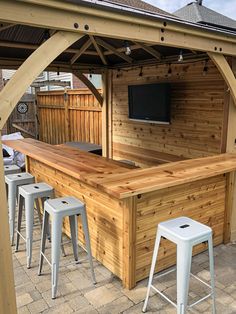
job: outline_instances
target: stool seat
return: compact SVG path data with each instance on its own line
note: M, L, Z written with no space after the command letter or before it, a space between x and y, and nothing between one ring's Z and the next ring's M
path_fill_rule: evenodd
M20 173L10 174L5 176L5 182L8 184L12 182L14 182L16 184L24 185L26 181L26 185L27 184L31 181L29 180L33 180L34 178L30 173L24 172L25 173Z
M60 197L62 198L51 199L47 200L47 210L50 214L61 215L69 215L76 214L80 212L80 210L84 208L84 203L74 197Z
M22 186L19 189L20 194L24 197L30 196L34 198L36 197L39 198L43 197L47 197L47 192L51 197L52 195L53 189L54 188L49 185L43 182L41 183L35 183Z
M16 165L5 165L4 168L4 174L7 175L21 172L21 168Z
M178 239L181 239L183 241L192 241L197 240L199 243L199 238L204 237L212 233L212 229L209 227L203 224L191 219L187 217L178 217L180 218L173 219L163 222L159 223L159 228L162 232L163 236L165 236L164 234L168 235L168 238L171 237L171 241L175 243L178 243Z

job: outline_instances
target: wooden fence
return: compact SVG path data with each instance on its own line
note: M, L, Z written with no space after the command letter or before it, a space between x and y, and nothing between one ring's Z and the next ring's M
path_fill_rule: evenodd
M52 144L60 144L69 141L80 141L89 142L97 144L101 144L102 138L102 110L100 105L91 92L87 89L79 89L75 90L42 92L37 93L37 103L39 122L39 140Z

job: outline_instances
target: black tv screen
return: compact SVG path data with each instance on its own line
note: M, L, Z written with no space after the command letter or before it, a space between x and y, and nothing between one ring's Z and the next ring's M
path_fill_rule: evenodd
M158 84L154 84L138 85L128 86L129 106L129 119L138 120L143 120L148 122L165 123L170 124L170 92L171 92L169 83L160 83Z

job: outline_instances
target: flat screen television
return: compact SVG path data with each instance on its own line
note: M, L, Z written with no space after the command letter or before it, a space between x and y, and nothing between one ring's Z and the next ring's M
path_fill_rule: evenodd
M134 120L138 120L155 123L168 124L170 123L170 97L171 89L169 83L159 83L157 84L136 85L128 86L129 108L129 119Z

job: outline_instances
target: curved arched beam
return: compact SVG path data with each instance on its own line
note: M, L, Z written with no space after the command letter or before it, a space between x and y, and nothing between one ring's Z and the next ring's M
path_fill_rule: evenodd
M33 52L30 56L19 68L7 84L0 93L0 131L2 129L12 111L17 103L21 98L29 86L46 67L58 56L65 50L75 42L80 39L83 35L76 33L61 31L59 31L42 44L38 49Z
M224 56L225 55L209 52L208 53L208 54L210 58L214 63L220 72L224 79L226 83L230 90L232 98L233 98L234 104L236 107L236 79L234 74L229 64Z
M56 33L36 50L21 66L0 93L0 130L1 130L15 106L22 96L28 87L45 68L59 55L81 37L80 34L61 31ZM9 231L8 216L6 194L5 187L2 150L1 139L0 142L0 190L1 200L0 219L1 223L0 234L0 313L16 314L16 305L14 283L12 259L11 253ZM1 138L1 131L0 132L0 140Z
M82 73L77 71L73 71L72 73L80 80L85 84L95 97L102 107L103 103L103 98L101 94L99 93L97 89L89 79Z

